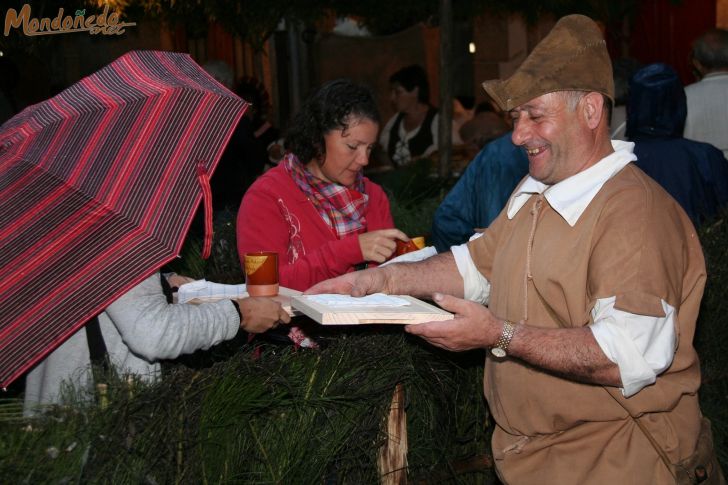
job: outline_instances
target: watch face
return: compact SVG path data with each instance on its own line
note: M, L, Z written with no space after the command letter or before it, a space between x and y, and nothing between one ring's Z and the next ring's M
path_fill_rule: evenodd
M495 357L502 358L506 356L506 352L504 349L497 347L491 349L491 352Z

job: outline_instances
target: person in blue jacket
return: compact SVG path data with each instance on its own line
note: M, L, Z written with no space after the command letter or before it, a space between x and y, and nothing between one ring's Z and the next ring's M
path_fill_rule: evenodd
M511 140L511 131L485 145L472 161L468 165L466 170L435 212L432 230L432 241L438 252L448 251L452 245L458 245L468 241L473 233L490 225L503 208L510 195L518 183L528 172L528 160L523 149L513 144Z
M677 200L696 226L717 215L721 208L728 204L728 163L720 150L710 144L684 139L683 134L687 113L685 91L674 68L662 63L654 63L641 69L631 78L627 113L626 137L635 143L634 152L638 158L636 165L653 178Z

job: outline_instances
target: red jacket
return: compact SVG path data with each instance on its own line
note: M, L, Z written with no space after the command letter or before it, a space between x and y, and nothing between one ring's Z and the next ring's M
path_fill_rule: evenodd
M282 286L302 291L319 282L354 270L354 265L364 262L357 234L338 239L335 231L326 224L307 197L296 185L281 163L263 175L249 188L244 197L237 218L237 247L241 262L246 251L276 251L279 256L279 281ZM369 196L368 206L365 214L367 231L394 228L389 202L382 188L365 178L365 191Z

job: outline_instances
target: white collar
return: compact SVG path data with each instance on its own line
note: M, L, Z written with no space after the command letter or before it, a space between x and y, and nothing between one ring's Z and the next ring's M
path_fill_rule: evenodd
M525 180L513 193L508 203L507 212L508 219L512 219L533 195L543 194L553 209L563 217L572 228L604 184L629 163L637 159L633 152L634 143L616 140L612 140L612 145L615 151L592 166L554 185L546 185L529 176Z

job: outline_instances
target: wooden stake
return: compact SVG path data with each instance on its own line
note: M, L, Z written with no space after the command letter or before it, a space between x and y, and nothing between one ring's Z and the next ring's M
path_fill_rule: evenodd
M389 412L386 418L386 429L387 439L379 451L378 460L378 465L380 473L380 481L382 485L403 485L407 483L407 455L408 449L405 399L403 386L400 382L395 388L392 399Z

